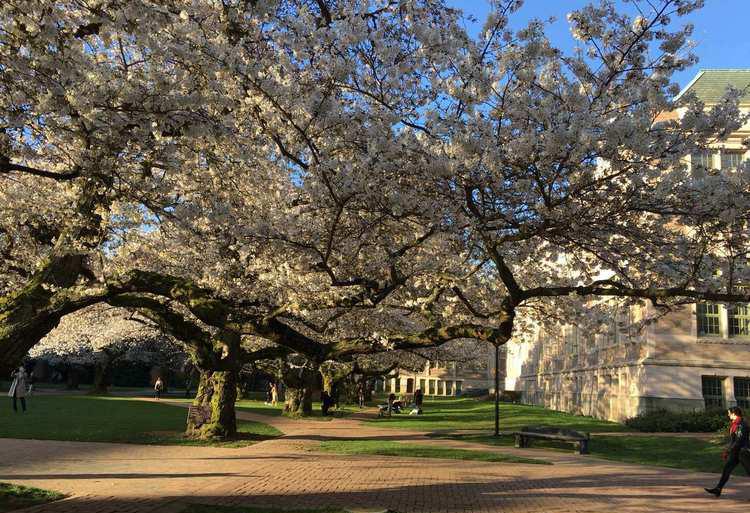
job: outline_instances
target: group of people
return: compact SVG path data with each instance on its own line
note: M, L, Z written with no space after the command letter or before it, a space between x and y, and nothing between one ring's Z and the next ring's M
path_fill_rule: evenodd
M405 405L403 401L397 399L396 395L394 393L390 393L387 399L387 405L380 405L381 411L381 416L386 415L390 417L394 412L399 413L404 409ZM423 414L423 408L424 395L421 389L416 389L413 395L413 408L410 414L419 415Z

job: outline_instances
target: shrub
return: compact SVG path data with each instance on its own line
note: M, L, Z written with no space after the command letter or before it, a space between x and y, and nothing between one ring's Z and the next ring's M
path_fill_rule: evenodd
M713 432L726 429L727 423L726 411L722 410L716 410L685 412L675 412L662 409L644 413L626 420L625 425L638 431L647 432Z

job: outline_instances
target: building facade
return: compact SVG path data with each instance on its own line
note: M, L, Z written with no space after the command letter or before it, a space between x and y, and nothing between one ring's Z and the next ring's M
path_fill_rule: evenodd
M737 405L750 407L750 308L746 305L701 304L685 306L643 327L641 321L654 315L647 305L621 308L613 316L606 334L592 334L573 326L566 326L553 333L540 329L532 341L521 343L510 343L508 347L506 389L520 391L524 402L541 405L554 409L618 421L655 409L690 410ZM750 109L750 70L704 70L682 91L695 93L707 106L718 102L728 85L745 92L739 107L746 112ZM742 142L750 136L749 124L709 150L688 156L689 165L722 171L735 168L750 157L750 153ZM680 116L680 111L668 115Z
M472 394L487 392L494 392L495 351L493 346L483 343L476 343L476 356L472 359L461 361L442 360L426 362L424 368L418 372L401 369L396 377L379 382L376 391L407 396L413 394L416 389L421 389L425 396L460 396L467 393ZM501 348L500 355L500 369L501 387L505 384L506 354L505 348Z

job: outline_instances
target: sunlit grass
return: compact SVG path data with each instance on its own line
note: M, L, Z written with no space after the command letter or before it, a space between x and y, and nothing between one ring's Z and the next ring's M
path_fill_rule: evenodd
M7 483L0 483L0 513L16 510L50 502L64 498L65 496L57 492Z
M162 403L148 402L128 398L110 397L41 395L28 398L28 411L15 413L9 408L0 415L0 438L16 438L75 441L178 445L208 445L239 446L282 435L277 429L264 423L239 421L238 426L238 440L220 443L188 439L183 436L187 413L187 408Z
M538 459L525 458L496 452L460 449L432 445L376 440L331 440L320 443L319 450L342 454L362 454L406 457L450 459L495 462L534 464L549 464L548 462Z
M395 414L389 418L379 418L369 421L377 423L379 427L388 427L428 431L443 430L481 430L490 431L494 429L494 403L490 401L482 401L468 398L462 399L442 399L426 398L422 415ZM526 426L544 425L587 432L624 432L632 430L621 424L547 409L535 406L501 403L500 408L500 431L514 431Z

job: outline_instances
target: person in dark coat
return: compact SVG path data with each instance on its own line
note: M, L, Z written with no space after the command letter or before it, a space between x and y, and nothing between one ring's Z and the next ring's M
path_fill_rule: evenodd
M414 394L414 400L415 406L417 410L417 414L422 414L423 397L424 397L423 393L421 389L417 389Z
M719 497L732 472L738 464L741 464L750 476L750 466L749 435L748 426L744 420L741 408L737 407L728 408L728 416L731 421L730 430L730 441L722 456L726 462L719 483L713 488L704 488L707 492L717 497Z
M327 391L323 390L321 393L321 410L323 416L327 416L329 410L333 403L331 396L329 395Z

